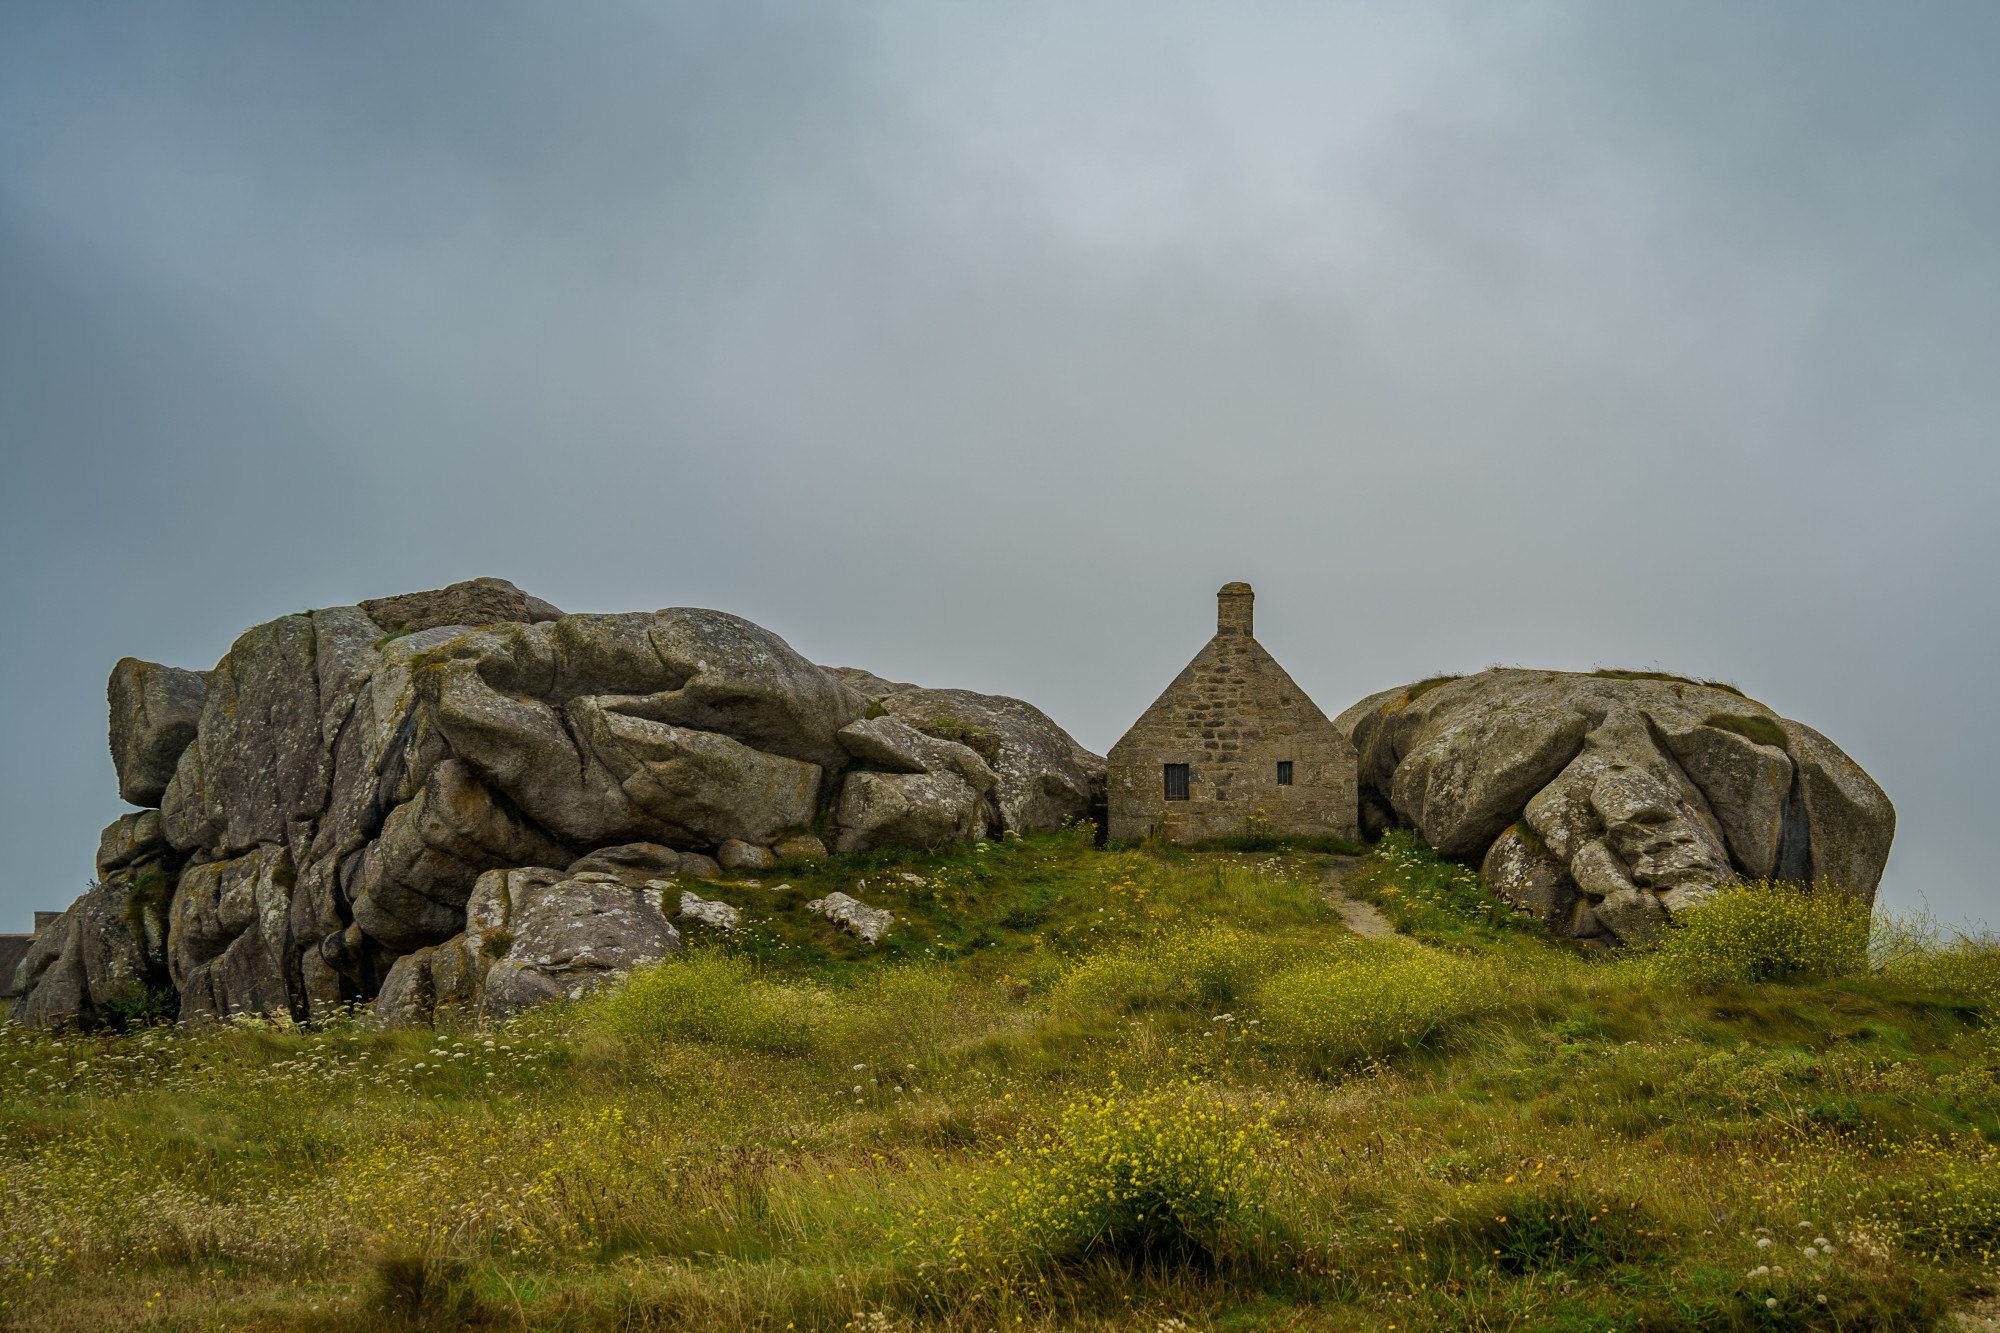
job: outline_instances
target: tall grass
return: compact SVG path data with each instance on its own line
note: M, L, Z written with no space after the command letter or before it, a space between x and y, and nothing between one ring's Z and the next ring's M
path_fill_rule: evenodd
M848 1016L842 1003L825 988L801 984L785 985L759 975L750 960L717 952L701 951L641 969L626 983L586 1010L587 1020L615 1037L637 1041L672 1039L720 1044L748 1050L798 1054L812 1049L818 1039L842 1025Z
M1944 928L1925 913L1883 914L1878 917L1870 943L1870 961L1877 970L1915 988L1937 994L1960 997L1980 1005L2000 1033L2000 939L1992 935Z
M1478 947L1533 928L1533 918L1494 892L1475 869L1442 859L1415 831L1395 829L1385 832L1374 851L1352 878L1351 891L1378 906L1399 930L1419 940L1451 947Z
M55 1036L0 1029L0 1327L287 1329L849 1329L1476 1328L1929 1329L1972 1290L1996 1286L1991 1222L2000 1089L1990 1037L1992 949L1935 934L1881 935L1871 969L1692 989L1644 962L1596 963L1516 927L1480 924L1481 885L1410 846L1378 851L1362 875L1383 888L1452 878L1472 917L1433 903L1434 942L1355 940L1317 897L1321 866L1301 858L1153 858L1060 836L927 856L828 857L807 893L840 883L897 910L905 946L889 958L817 932L766 886L716 886L779 920L755 946L715 938L588 1001L468 1032L220 1030Z
M1349 938L1329 947L1311 960L1273 975L1258 988L1255 997L1261 1044L1318 1072L1328 1072L1361 1060L1414 1046L1446 1024L1475 1010L1480 999L1473 975L1462 963L1401 941L1375 942Z

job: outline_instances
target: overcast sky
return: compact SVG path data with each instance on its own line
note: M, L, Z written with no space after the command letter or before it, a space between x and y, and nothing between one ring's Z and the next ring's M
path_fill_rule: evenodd
M1223 581L1256 586L1259 636L1330 715L1365 694L1445 669L1646 667L1722 678L1833 737L1891 793L1901 822L1883 898L1999 925L1989 840L2000 795L1995 431L2000 417L2000 7L1967 5L1130 3L196 4L15 0L0 8L0 674L0 930L71 901L90 874L97 829L121 812L105 744L104 677L121 655L208 668L244 627L286 612L498 574L572 612L715 606L766 624L816 661L1029 698L1101 753L1202 644Z

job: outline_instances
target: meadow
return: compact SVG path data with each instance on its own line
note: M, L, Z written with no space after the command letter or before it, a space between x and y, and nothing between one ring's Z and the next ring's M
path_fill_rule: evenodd
M1916 922L1867 919L1836 893L1760 885L1721 897L1654 955L1602 958L1548 934L1408 835L1389 834L1360 861L1352 886L1399 928L1394 940L1352 936L1322 895L1326 847L1199 853L1158 846L1099 849L1084 829L938 851L833 857L702 890L742 907L749 928L731 936L691 927L686 953L595 998L480 1031L378 1032L360 1015L310 1031L251 1021L189 1035L162 1027L62 1037L0 1028L0 1327L30 1329L678 1329L1545 1330L1931 1329L1992 1299L2000 1253L2000 949ZM836 887L897 913L894 931L873 949L802 913L801 902Z

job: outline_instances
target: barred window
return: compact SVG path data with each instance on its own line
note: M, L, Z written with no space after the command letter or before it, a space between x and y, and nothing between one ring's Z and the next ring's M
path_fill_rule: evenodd
M1277 781L1278 785L1288 786L1293 784L1293 761L1278 761L1277 766Z
M1185 764L1166 764L1164 768L1165 792L1166 799L1172 801L1183 801L1189 799L1189 766Z

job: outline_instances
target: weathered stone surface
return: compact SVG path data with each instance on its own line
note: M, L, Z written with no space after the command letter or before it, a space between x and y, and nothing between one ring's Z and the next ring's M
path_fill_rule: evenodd
M1568 925L1573 921L1578 890L1566 867L1549 854L1545 846L1515 824L1493 841L1480 870L1490 885L1504 897L1546 922Z
M1709 725L1675 725L1676 719L1667 719L1656 728L1689 780L1702 791L1723 833L1730 858L1745 877L1764 879L1775 874L1785 804L1793 779L1793 762L1782 747L1759 743L1733 731Z
M33 934L0 933L0 999L16 999L25 991L25 981L19 974L26 957L37 941Z
M679 901L679 914L682 919L696 921L715 929L727 931L737 930L741 924L741 913L735 906L717 901L705 900L690 891L682 891Z
M833 672L876 708L933 738L966 745L985 761L998 780L993 793L996 833L1055 829L1067 821L1089 817L1095 800L1101 805L1102 784L1093 785L1093 772L1102 768L1105 760L1086 751L1040 710L1022 700L955 689L928 689L889 681L858 668L832 668Z
M713 881L721 875L721 867L715 859L698 853L683 853L679 873L686 877L704 881Z
M291 898L296 876L289 852L283 845L266 845L240 857L183 869L172 904L167 959L170 975L181 996L181 1018L187 1024L226 1019L234 1013L307 1015L306 1004L291 985Z
M304 950L300 958L300 987L311 1020L320 1021L330 1018L360 998L358 991L350 990L345 979L326 961L319 945L312 945ZM294 939L312 940L314 935L294 933Z
M885 716L851 723L838 734L843 749L860 765L883 772L905 774L934 773L954 775L981 796L1000 785L996 773L979 754L964 744L927 735L897 717Z
M1557 933L1583 940L1610 938L1610 933L1597 916L1591 901L1579 895L1568 910L1559 912L1548 923Z
M675 846L698 845L690 831L655 818L633 801L588 745L580 749L559 708L543 700L500 692L481 678L478 661L462 659L430 665L419 678L419 690L431 716L453 753L469 764L484 783L504 793L537 825L568 845L580 847L646 841Z
M244 852L263 843L288 844L294 821L318 816L325 807L331 772L321 742L313 621L308 615L290 615L246 631L208 677L198 737L203 817L218 852Z
M120 876L95 884L53 923L41 931L15 970L15 982L22 993L11 1011L11 1020L32 1027L97 1027L111 1021L110 1004L157 976L161 961L156 951L149 955L146 939L135 936L125 917L130 884Z
M828 853L822 840L813 835L797 835L777 840L772 849L780 860L824 858Z
M844 852L891 844L928 849L953 841L985 837L993 808L987 797L999 785L997 776L980 755L963 744L937 739L892 716L854 722L840 732L841 743L864 769L846 775L833 817L836 846Z
M922 688L910 682L893 682L865 669L849 667L830 667L824 668L866 699L872 701L880 701L890 694Z
M221 836L221 829L209 820L200 745L191 743L182 752L174 775L163 793L160 807L164 830L172 846L181 852L190 852L213 844Z
M633 886L608 873L590 872L583 879L544 869L489 872L481 877L467 905L465 932L444 943L397 960L375 1009L379 1022L424 1026L451 1017L501 1019L532 1005L556 998L579 999L633 968L667 958L681 947L680 935L666 917L661 898L671 887L660 880Z
M1394 770L1401 757L1394 744L1400 733L1385 720L1400 717L1407 709L1410 694L1416 685L1384 691L1358 701L1333 719L1334 730L1350 740L1356 751L1357 803L1361 834L1371 841L1400 821L1388 797L1394 783Z
M556 620L563 614L551 604L521 591L507 580L487 577L449 585L445 588L364 601L359 607L388 633L406 633L441 626L477 626L505 622L536 623Z
M1289 835L1354 837L1358 828L1353 747L1253 636L1253 593L1247 584L1231 583L1219 590L1217 633L1111 750L1107 769L1109 838L1140 839L1155 830L1180 842L1242 833L1254 827ZM1090 767L1071 761L1077 799L1087 806L1103 791ZM1169 765L1186 767L1186 799L1168 799L1165 774Z
M1653 938L1658 926L1739 875L1803 879L1824 876L1871 900L1893 835L1894 813L1878 786L1825 738L1726 688L1671 677L1494 670L1472 677L1431 680L1364 699L1334 722L1356 745L1364 807L1383 823L1407 823L1451 856L1484 855L1491 874L1522 881L1547 878L1523 859L1506 826L1524 818L1553 866L1566 870L1581 896L1572 926L1588 917L1625 939ZM1650 906L1636 906L1632 891L1650 897ZM1477 838L1489 828L1494 839L1481 847Z
M980 794L953 773L892 774L860 770L846 775L833 815L836 849L846 853L884 846L931 850L950 842L984 838L987 834L987 804Z
M353 607L313 613L318 667L326 684L322 690L321 739L328 752L331 771L328 803L311 843L314 860L345 858L378 834L391 809L413 798L432 768L450 751L433 718L418 709L412 663L464 633L456 627L435 628L388 639L360 641L375 625Z
M1581 746L1587 725L1585 718L1557 709L1497 707L1449 715L1415 744L1395 770L1390 795L1392 806L1405 821L1423 829L1441 855L1457 857L1479 854L1521 813L1527 801L1568 765Z
M656 822L663 835L652 840L679 846L714 846L731 839L764 844L781 830L809 824L815 811L822 771L819 765L757 750L720 733L687 729L616 712L594 699L579 699L570 705L571 724L634 804Z
M176 770L181 755L196 737L204 699L205 679L201 673L125 658L115 666L108 683L110 749L122 800L138 806L158 806Z
M451 760L437 766L415 798L392 812L377 839L366 849L352 919L371 937L398 953L441 942L463 929L463 905L479 875L487 870L527 865L563 865L575 855L502 808L462 761Z
M685 857L672 849L653 843L636 843L598 849L569 864L568 873L572 875L593 871L613 874L623 879L647 880L668 878L680 870Z
M808 661L772 632L727 613L691 608L671 608L657 613L649 635L660 660L683 681L676 689L648 701L647 711L627 710L666 724L723 733L757 749L826 767L838 767L846 757L834 738L841 728L864 715L867 701L836 676Z
M546 885L510 879L509 909L506 924L514 939L500 961L533 970L555 981L575 999L575 982L598 983L609 973L664 959L680 948L679 936L663 913L661 898L666 886L658 882L636 887L613 881L569 879Z
M820 778L819 766L754 748L727 735L657 722L660 696L588 695L569 698L562 707L533 697L503 693L486 679L487 660L472 656L434 662L420 679L420 688L453 752L466 760L488 784L505 793L536 823L570 844L583 847L645 840L681 849L710 846L732 837L761 842L783 827L811 822ZM627 633L624 652L635 656Z
M1571 876L1580 891L1594 902L1615 893L1621 893L1634 887L1629 871L1604 841L1599 839L1585 844L1576 852L1568 867Z
M810 901L806 904L806 911L817 913L870 944L875 944L894 922L893 915L887 911L868 907L845 893L836 891L823 898Z
M1610 894L1594 906L1593 911L1600 922L1623 943L1630 945L1644 945L1657 942L1667 923L1667 913L1657 896L1643 889L1629 888Z
M721 842L716 859L723 868L730 869L759 871L771 869L777 864L777 857L770 849L738 839L728 839Z
M1895 812L1886 795L1861 768L1824 736L1800 723L1784 721L1789 752L1795 760L1810 848L1810 869L1802 878L1828 881L1872 903L1894 834Z
M1659 890L1691 884L1712 884L1735 878L1723 846L1699 805L1700 794L1674 790L1649 771L1629 768L1602 773L1593 786L1590 800L1605 828L1604 841L1629 868L1635 884Z
M96 867L100 880L116 871L143 861L173 857L173 849L166 836L163 819L157 810L147 810L120 817L102 831L96 859Z
M1694 884L1669 890L1658 895L1660 904L1666 911L1670 920L1678 918L1681 914L1713 899L1719 891L1715 885Z
M432 1026L435 1007L435 992L431 974L431 964L438 951L435 945L401 956L392 966L374 1002L373 1012L377 1022L383 1026L396 1028ZM446 947L457 948L459 942L455 940Z

